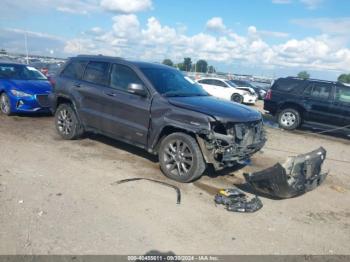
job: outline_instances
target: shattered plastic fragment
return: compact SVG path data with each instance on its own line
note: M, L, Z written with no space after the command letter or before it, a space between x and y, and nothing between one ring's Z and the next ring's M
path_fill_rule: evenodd
M320 148L309 153L300 155L293 157L289 157L286 162L282 165L279 163L267 169L254 173L244 174L246 181L258 192L269 195L276 198L289 198L301 195L317 187L323 182L327 175L327 173L323 173L321 170L322 165L326 157L326 150L321 147Z
M256 211L262 208L263 205L260 199L256 196L250 199L249 200L245 193L240 190L236 188L231 188L233 189L220 190L220 192L216 195L214 200L216 204L221 204L225 206L228 211L237 212L244 212L251 213Z

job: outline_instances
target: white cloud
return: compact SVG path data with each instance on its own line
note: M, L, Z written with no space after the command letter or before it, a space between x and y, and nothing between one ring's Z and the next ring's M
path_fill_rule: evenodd
M102 0L101 3L102 8L109 11L120 13L133 13L147 10L152 8L152 1L150 0Z
M81 14L85 15L88 14L88 11L83 9L83 10L78 9L66 6L59 6L55 9L58 11L66 13L75 14Z
M318 29L323 33L324 33L332 35L336 34L341 35L349 35L350 21L350 17L344 17L342 18L317 18L295 19L290 22L305 27L313 28Z
M305 8L312 9L317 9L322 4L324 0L300 0L298 1L307 7ZM275 4L289 4L293 3L293 0L272 0L272 3Z
M289 4L293 1L289 0L272 0L272 3L277 4Z
M225 33L212 35L208 33L201 33L189 35L184 31L180 31L173 27L162 25L158 19L154 17L149 18L146 25L142 26L135 15L120 15L114 17L111 30L91 40L71 40L66 46L65 51L71 53L86 52L122 56L127 58L154 61L160 61L165 58L170 58L178 62L188 55L194 60L205 59L211 62L218 62L228 64L235 62L247 66L257 66L265 68L293 68L297 69L304 68L310 70L343 71L350 67L350 49L338 42L335 38L325 34L314 37L309 37L301 39L288 39L278 44L269 44L264 40L273 37L280 37L280 41L289 35L285 33L259 30L254 26L250 26L245 35L239 35L225 26Z
M224 23L222 18L220 17L214 17L207 21L206 25L206 29L214 31L223 31L227 28L226 27Z
M24 42L25 34L27 37L28 49L31 54L45 55L49 55L53 52L57 55L63 55L62 51L64 47L65 43L65 39L49 34L40 32L26 31L21 29L13 28L0 28L0 47L5 49L9 52L18 53L25 53L25 49Z
M304 4L309 9L315 9L317 8L322 4L323 0L300 0L300 2Z
M263 30L256 30L258 29L254 26L249 26L248 29L248 35L251 37L255 37L259 38L261 37L278 38L285 38L289 37L289 34L284 32L271 31Z

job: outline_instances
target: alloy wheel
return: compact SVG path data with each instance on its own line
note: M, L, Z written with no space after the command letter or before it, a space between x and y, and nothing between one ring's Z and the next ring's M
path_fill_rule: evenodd
M180 176L184 176L188 174L190 170L193 165L193 154L189 146L182 140L177 139L171 141L166 145L163 156L164 158L165 167L167 171L174 175Z
M5 95L1 95L1 99L0 104L1 110L4 114L8 114L10 110L10 105L8 97Z
M71 113L66 109L62 109L59 113L57 120L58 121L57 126L58 126L58 130L65 135L69 135L72 131L73 125L73 121Z

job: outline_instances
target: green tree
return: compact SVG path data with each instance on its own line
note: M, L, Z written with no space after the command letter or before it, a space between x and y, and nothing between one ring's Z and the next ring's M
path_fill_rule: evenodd
M342 74L338 77L338 81L344 83L349 83L350 85L350 74Z
M174 66L174 64L172 60L170 59L164 59L162 63L163 64L170 66Z
M306 71L303 71L299 72L297 76L299 77L297 78L305 79L309 79L310 78L310 74Z
M184 57L183 67L184 67L183 71L190 71L191 69L192 63L191 58L187 57L185 59Z
M206 73L208 69L208 63L204 60L198 60L196 64L196 72Z
M176 66L179 70L184 71L185 71L185 68L184 63L178 63Z
M208 68L208 73L213 74L211 73L216 73L216 70L214 66L210 65Z

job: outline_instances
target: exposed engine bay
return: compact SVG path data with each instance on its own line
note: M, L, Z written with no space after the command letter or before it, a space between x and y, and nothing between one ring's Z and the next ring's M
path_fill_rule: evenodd
M260 150L264 145L266 141L265 132L263 126L263 122L260 120L258 121L243 123L229 123L225 124L219 123L213 123L210 132L204 131L197 135L197 140L202 150L206 162L212 164L216 170L232 166L249 158L253 154Z

